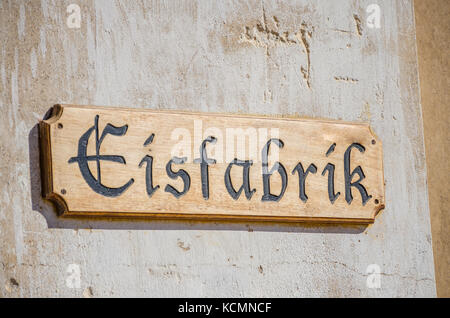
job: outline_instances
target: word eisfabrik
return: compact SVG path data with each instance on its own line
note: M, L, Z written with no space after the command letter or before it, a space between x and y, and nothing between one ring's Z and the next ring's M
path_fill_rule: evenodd
M69 158L68 163L77 163L83 178L92 190L105 197L118 197L134 184L133 178L120 187L114 188L102 184L100 164L101 161L108 161L125 164L124 156L117 155L100 155L100 149L101 145L107 135L124 136L128 128L127 124L118 128L108 123L100 135L98 125L99 115L96 115L94 125L87 130L79 139L77 156ZM263 189L262 201L277 201L281 200L286 190L288 182L288 174L284 165L280 162L275 162L272 168L268 168L268 159L271 145L280 149L284 148L284 142L278 138L271 138L266 142L261 151L261 173ZM257 190L252 188L250 182L250 170L253 165L253 161L234 158L227 167L223 179L227 190L232 199L238 200L243 191L246 199L250 200ZM361 182L365 179L365 175L360 165L351 171L350 166L351 150L355 149L362 153L366 152L365 147L358 143L353 143L347 147L344 156L345 200L350 205L353 199L352 188L358 189L364 206L372 196L368 194L366 189ZM214 136L210 136L203 140L199 149L199 157L192 162L199 165L201 180L202 195L205 200L209 200L209 168L216 164L216 160L208 157L207 144L214 144L218 139ZM191 178L187 171L182 169L174 171L172 165L181 165L187 163L187 157L173 157L166 163L166 172L169 178L174 180L180 178L183 182L183 189L180 191L170 184L166 185L164 191L169 193L178 199L189 191L191 184ZM306 203L308 199L305 187L306 178L310 174L316 174L318 169L313 162L305 170L301 162L298 162L291 172L292 175L298 174L299 190L298 195L300 200ZM159 189L160 185L154 185L153 174L153 156L145 155L139 163L139 167L145 166L146 191L149 198ZM341 193L335 191L335 165L329 162L322 171L322 176L328 175L328 196L330 201L333 205ZM234 187L231 178L231 170L235 166L242 167L242 183L238 190ZM271 178L274 173L278 173L281 180L281 191L274 195L270 190ZM96 154L91 156L87 155L88 142L93 133L95 133L95 143ZM97 170L97 178L95 178L89 167L90 160L96 162ZM151 144L155 137L154 133L144 142L144 146ZM326 153L327 158L335 149L337 144L333 143ZM358 176L357 180L353 182L354 176Z
M179 313L202 313L207 316L214 311L218 311L220 310L224 313L239 313L237 312L246 313L254 313L258 312L262 313L269 312L271 308L271 303L264 303L266 302L258 303L237 303L233 302L229 303L222 303L222 307L217 307L213 305L197 304L190 304L187 302L184 304L179 305L178 310Z

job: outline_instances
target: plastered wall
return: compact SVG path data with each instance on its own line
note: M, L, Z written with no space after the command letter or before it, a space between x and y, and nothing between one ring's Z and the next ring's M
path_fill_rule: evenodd
M429 196L436 275L437 293L439 297L450 297L450 216L449 212L450 184L449 180L450 166L449 158L450 154L450 106L449 81L450 19L450 2L444 0L422 1L415 0L415 6L416 28L419 64L421 99L423 110L424 129L427 163Z
M426 170L418 80L413 5L412 1L377 1L380 8L380 28L368 28L366 8L372 1L187 1L3 1L0 5L0 179L0 297L55 296L59 297L174 296L333 296L419 296L432 297L436 295L426 180ZM40 197L39 156L36 124L54 103L66 103L202 111L278 114L369 122L383 142L387 207L372 226L291 225L248 223L145 222L101 220L65 220L57 218L54 208ZM67 8L72 3L79 5L81 15L80 28L69 28Z

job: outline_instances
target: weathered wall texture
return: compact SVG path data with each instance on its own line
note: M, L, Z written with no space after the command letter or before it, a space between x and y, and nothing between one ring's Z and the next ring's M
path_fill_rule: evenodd
M449 62L450 42L450 2L445 0L437 0L419 1L414 1L416 22L421 98L421 103L423 107L423 116L427 163L429 199L436 274L437 296L442 297L450 297L450 183L449 177L450 171L450 94L449 90L450 68Z
M374 1L197 1L2 1L0 5L0 88L1 130L0 175L2 182L0 197L0 296L359 296L435 296L435 283L431 242L421 113L418 89L414 20L411 0L378 2L381 8L381 28L373 29L366 27L366 6ZM283 114L370 122L374 130L383 141L387 207L372 226L364 227L223 223L80 221L58 219L51 205L41 200L36 125L50 107L56 102L208 111ZM82 11L81 29L71 29L66 26L66 8L71 3L78 3ZM381 270L381 288L367 288L367 269L369 264L377 264ZM73 279L78 267L80 271L80 289Z

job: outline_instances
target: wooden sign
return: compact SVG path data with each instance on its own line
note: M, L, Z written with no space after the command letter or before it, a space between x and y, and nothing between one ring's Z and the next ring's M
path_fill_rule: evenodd
M376 215L384 206L384 190L382 145L367 124L324 120L251 116L236 114L220 114L64 105L55 105L50 118L40 122L41 160L44 197L61 205L64 211L63 216L92 216L149 217L153 218L274 221L291 221L373 223Z

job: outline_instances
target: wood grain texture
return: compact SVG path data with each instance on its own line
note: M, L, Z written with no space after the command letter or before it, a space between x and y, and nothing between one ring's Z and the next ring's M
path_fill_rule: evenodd
M51 118L41 122L41 146L43 154L44 196L62 206L63 216L114 216L199 219L271 220L281 222L292 221L373 223L375 216L384 206L384 192L382 143L372 132L367 124L337 121L205 113L143 110L86 106L56 105L53 110ZM101 134L108 123L116 127L128 127L124 136L108 135L99 146L101 155L120 155L124 157L124 163L100 161L102 187L119 188L132 179L134 183L118 196L111 197L93 190L82 175L77 162L68 163L70 159L78 155L79 140L84 133L93 128L96 115L98 119L98 131L92 130L86 147L88 156L95 155L95 134ZM263 201L262 155L263 147L270 138L276 138L285 144L281 149L272 143L269 149L269 171L278 160L286 173L285 191L278 201ZM249 171L249 188L256 191L249 200L242 194L236 201L230 196L224 182L224 178L228 165L234 158L253 161ZM169 178L166 172L166 165L174 156L187 158L187 162L182 165L173 165L173 170L184 169L190 176L190 190L179 199L164 191L166 184L174 184L176 188L183 189L183 183ZM364 175L361 184L371 197L364 200L356 187L345 186L344 154L351 144L362 145L364 153L354 147L348 156L349 168L348 175L360 165ZM217 161L209 166L208 199L204 198L200 165L193 160L200 157L199 146L211 134L218 142L206 146L208 157ZM316 173L310 173L306 178L304 203L299 197L299 175L293 171L300 161L305 171L310 164L314 164ZM147 193L146 165L142 166L142 159L151 154L153 187L159 187L150 197ZM243 167L234 166L230 171L231 183L236 191L243 181ZM279 196L282 189L281 177L276 171L269 181L271 188L267 191ZM335 167L334 177L329 182L328 173L323 172L329 162ZM97 176L97 168L94 160L87 165L94 180ZM328 185L334 186L333 192L339 196L334 200L329 198ZM353 193L353 200L349 203L346 196L347 187ZM153 143L146 145L145 141L154 133ZM354 175L349 182L358 181L358 175Z

